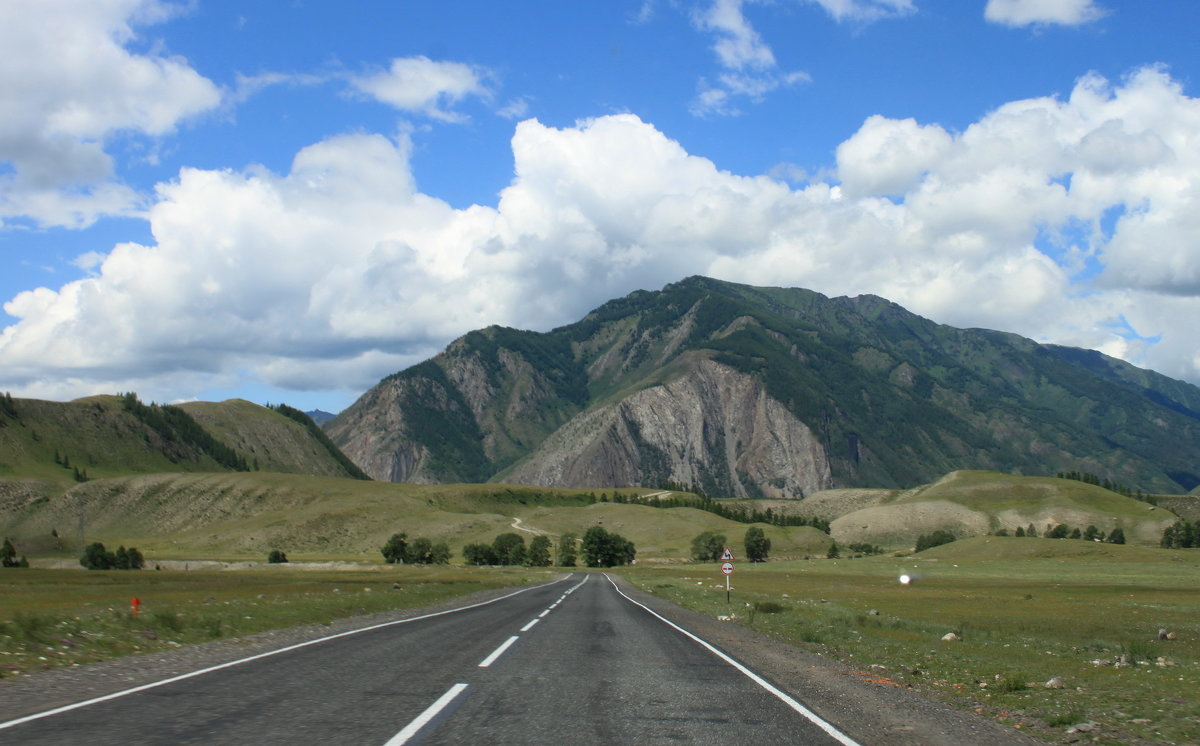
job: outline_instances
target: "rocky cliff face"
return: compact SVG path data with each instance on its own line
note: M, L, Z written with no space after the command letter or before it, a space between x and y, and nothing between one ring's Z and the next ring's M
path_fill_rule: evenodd
M670 482L701 486L707 491L736 497L759 496L794 499L831 486L832 478L825 450L809 428L768 395L761 385L748 376L709 360L698 360L689 372L669 383L641 390L619 401L576 416L544 442L533 455L505 476L512 481L529 484L582 487L598 485L629 486Z
M640 291L607 303L576 323L543 334L495 327L464 335L437 357L387 378L325 427L345 453L376 479L417 482L509 481L552 486L594 487L636 485L652 488L667 482L700 486L713 497L744 496L799 497L828 487L910 487L957 469L985 469L1036 476L1077 469L1150 492L1188 491L1200 483L1200 389L1092 352L1038 344L1014 335L939 326L879 297L829 298L801 289L758 288L693 277L655 292Z

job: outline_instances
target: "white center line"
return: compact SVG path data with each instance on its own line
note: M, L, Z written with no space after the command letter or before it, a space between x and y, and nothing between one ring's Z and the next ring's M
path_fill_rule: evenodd
M521 632L527 632L539 622L541 618L535 618L519 630Z
M478 665L479 668L487 668L514 643L519 639L519 636L513 636L503 643Z
M539 614L537 618L543 618L549 614L551 609L547 609Z
M402 730L386 742L383 746L399 746L407 742L435 717L460 694L468 687L467 683L456 683L445 693Z

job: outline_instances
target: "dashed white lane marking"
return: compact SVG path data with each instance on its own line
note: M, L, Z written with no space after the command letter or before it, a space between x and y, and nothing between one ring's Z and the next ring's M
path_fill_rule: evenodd
M519 639L519 636L514 635L503 643L478 665L479 668L487 668L507 650L512 645Z
M841 732L834 726L821 718L792 697L776 687L751 670L724 653L708 642L679 626L622 592L606 572L605 576L619 594L627 600L643 609L661 621L699 644L749 678L761 687L775 696L791 708L816 725L844 746L860 746L857 742Z
M541 621L540 617L532 620L519 630L521 632L527 632L533 627Z
M52 716L102 702L107 701L249 662L329 641L369 631L418 621L493 604L520 594L560 582L561 580L522 589L487 601L423 615L364 627L292 645L240 659L124 690L0 723L0 731L28 722Z
M468 687L467 683L457 683L404 728L384 744L384 746L401 746L412 738Z

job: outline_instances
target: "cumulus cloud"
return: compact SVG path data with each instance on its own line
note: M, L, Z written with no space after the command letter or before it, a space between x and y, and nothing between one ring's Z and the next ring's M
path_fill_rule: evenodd
M1093 0L988 0L985 10L985 19L991 22L1014 27L1051 24L1070 26L1076 26L1094 22L1108 13Z
M404 111L419 113L441 121L457 122L465 120L465 115L453 110L453 106L468 97L490 98L491 92L487 84L488 73L485 69L463 63L434 61L424 56L393 59L388 70L351 78L352 85L360 91L382 102Z
M1005 329L1039 339L1100 349L1200 383L1200 350L1192 326L1200 308L1199 152L1191 145L1200 126L1200 105L1163 71L1150 67L1116 84L1092 75L1079 80L1069 96L1011 101L957 133L930 123L871 116L839 149L836 176L795 187L771 177L729 174L632 114L606 116L558 129L530 119L517 124L512 140L515 175L495 205L458 209L420 192L409 167L409 141L368 134L334 136L299 151L289 172L185 170L160 188L149 214L155 245L121 244L102 257L86 257L93 276L53 289L23 292L3 307L20 320L0 333L0 367L13 393L104 384L142 390L177 373L181 382L249 376L280 387L364 389L378 378L432 354L456 335L493 323L541 330L572 321L608 299L698 273L754 284L808 287L830 295L876 293L944 323Z
M0 60L0 165L9 164L9 173L0 172L0 221L21 217L43 225L83 227L105 214L128 213L136 207L137 194L113 179L113 158L105 149L106 141L116 132L132 132L150 136L168 135L182 120L218 106L222 95L218 88L176 56L132 53L126 46L136 38L135 27L165 20L175 9L157 0L48 0L38 3L0 3L0 48L6 50Z

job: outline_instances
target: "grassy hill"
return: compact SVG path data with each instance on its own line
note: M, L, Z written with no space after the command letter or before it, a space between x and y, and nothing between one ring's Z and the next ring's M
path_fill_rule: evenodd
M590 503L594 492L495 485L409 485L268 473L138 475L91 481L54 496L38 491L27 482L9 482L10 494L0 497L0 532L13 538L22 552L38 549L71 558L78 551L80 515L83 519L85 541L138 546L150 560L183 558L262 559L271 548L284 549L292 559L304 557L378 559L378 550L395 531L448 542L456 555L467 542L490 541L501 532L515 531L529 538L536 532L555 536L570 531L578 535L597 524L633 540L643 560L685 560L692 538L704 530L725 532L733 546L739 547L748 525L690 508L665 509L608 502ZM799 557L825 554L831 539L814 528L763 526L773 543L772 557Z
M920 535L943 529L961 537L1034 527L1040 536L1058 524L1082 529L1092 526L1106 533L1120 527L1129 543L1157 545L1164 529L1179 518L1171 511L1082 482L1057 478L1023 477L984 471L956 471L929 485L909 491L872 491L873 504L846 513L832 522L832 535L840 542L867 542L889 547L912 546Z
M101 478L143 473L180 472L204 472L257 469L330 476L352 476L356 470L314 425L309 427L284 413L237 399L219 403L191 403L178 406L144 405L132 395L90 397L69 402L5 398L5 406L0 409L0 478L16 477L69 485L82 478Z

